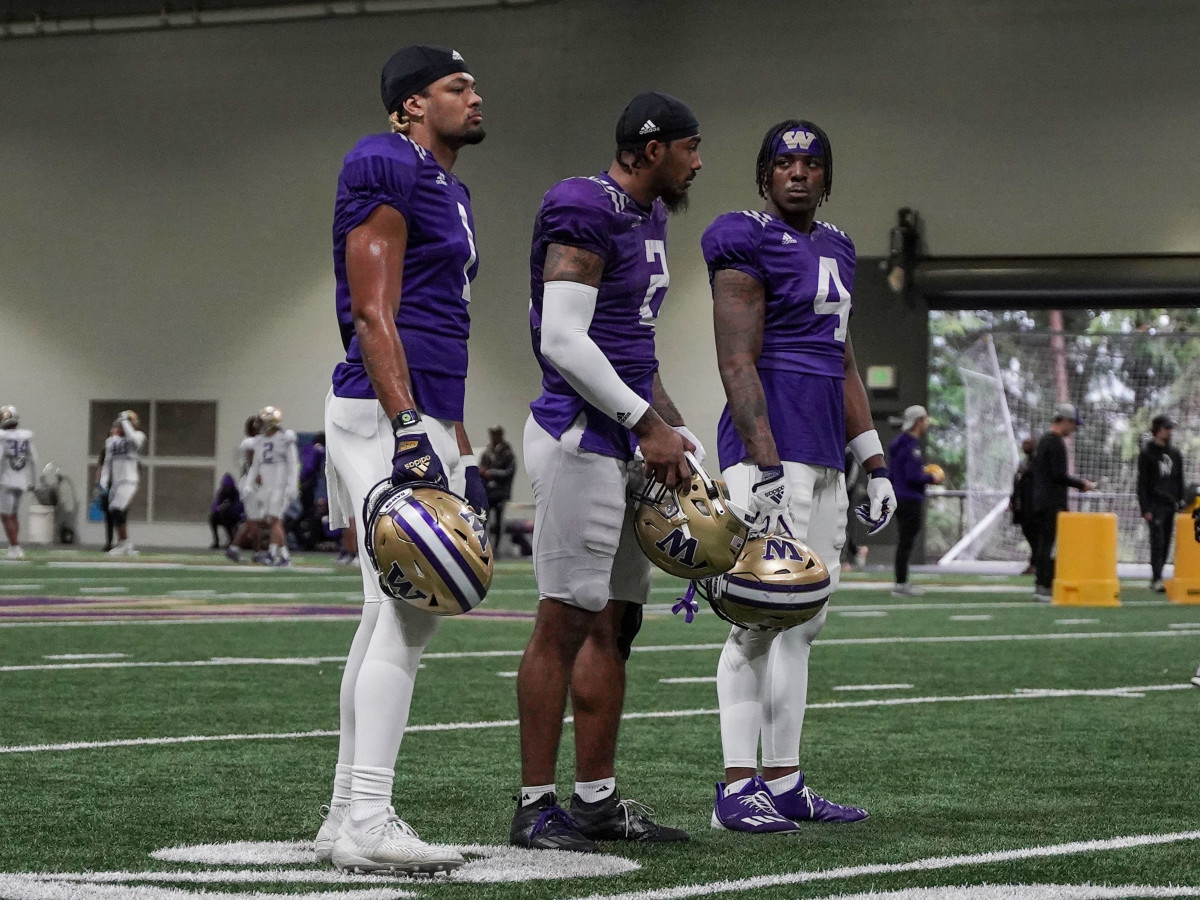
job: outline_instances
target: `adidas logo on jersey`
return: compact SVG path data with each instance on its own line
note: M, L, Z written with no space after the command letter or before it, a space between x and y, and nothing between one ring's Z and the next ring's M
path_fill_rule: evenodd
M648 119L641 128L639 132L640 135L645 135L658 130L658 126L653 121Z
M790 234L784 233L782 237L781 244L796 244L797 242Z
M436 185L444 186L448 186L448 184L445 177L443 173L438 173L435 182Z

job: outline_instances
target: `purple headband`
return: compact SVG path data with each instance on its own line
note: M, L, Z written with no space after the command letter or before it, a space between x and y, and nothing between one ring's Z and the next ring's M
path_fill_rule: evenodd
M802 154L822 157L826 154L819 138L815 132L809 131L801 127L782 132L777 139L773 151L774 156L794 154Z

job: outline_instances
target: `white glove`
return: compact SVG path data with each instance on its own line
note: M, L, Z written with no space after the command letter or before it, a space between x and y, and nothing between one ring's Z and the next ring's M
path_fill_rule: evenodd
M867 487L868 503L861 504L855 508L855 516L868 527L867 534L872 535L883 529L892 518L896 507L896 496L886 468L881 467L874 470L869 477Z
M695 457L695 461L698 466L703 465L706 457L706 453L698 438L684 425L671 427L686 440L695 445L695 449L691 453Z
M791 524L788 511L789 501L789 493L782 465L756 467L750 492L748 514L748 524L753 532L760 534L782 533L793 537L795 532Z

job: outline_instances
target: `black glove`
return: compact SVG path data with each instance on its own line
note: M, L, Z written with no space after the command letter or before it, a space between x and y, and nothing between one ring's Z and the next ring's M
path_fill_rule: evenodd
M1200 506L1192 513L1194 521L1194 536L1197 542L1200 542Z
M393 486L415 481L421 481L433 483L446 490L448 484L441 461L434 451L427 435L423 432L411 432L397 435L391 479Z
M478 466L468 465L465 469L465 487L464 491L467 501L479 515L486 515L489 509L488 497Z

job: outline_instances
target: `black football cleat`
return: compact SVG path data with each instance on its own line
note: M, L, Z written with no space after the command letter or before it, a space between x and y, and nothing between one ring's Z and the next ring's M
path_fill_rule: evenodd
M685 831L656 823L650 817L654 811L643 804L622 798L615 792L609 797L594 803L586 803L576 794L571 798L570 814L585 836L596 841L683 842L691 840Z
M529 849L542 849L594 853L599 851L598 846L582 833L578 823L559 806L555 793L547 793L531 805L519 806L514 816L510 830L510 844Z

